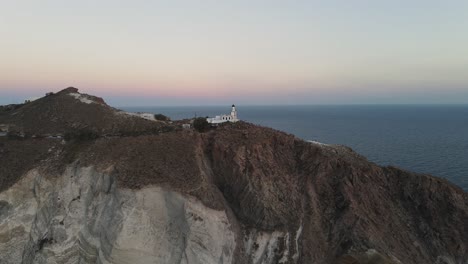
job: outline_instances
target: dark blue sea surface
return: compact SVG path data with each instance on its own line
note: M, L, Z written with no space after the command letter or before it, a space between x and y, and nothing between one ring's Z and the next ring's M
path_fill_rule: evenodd
M468 192L468 105L350 105L348 106L237 106L239 118L246 121L288 132L306 140L315 140L323 143L347 145L377 164L395 166L419 173L426 173L446 178ZM175 119L191 118L195 116L212 116L230 112L230 106L208 107L124 107L125 111L161 113Z

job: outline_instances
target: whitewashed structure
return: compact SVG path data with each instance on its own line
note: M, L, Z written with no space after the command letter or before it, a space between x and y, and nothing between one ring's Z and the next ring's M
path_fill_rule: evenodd
M208 123L215 125L222 123L229 122L235 122L239 121L237 114L236 108L234 104L233 103L231 113L228 115L222 115L216 116L213 118L207 118Z
M7 136L7 134L9 130L9 125L4 124L0 124L0 137L3 136Z

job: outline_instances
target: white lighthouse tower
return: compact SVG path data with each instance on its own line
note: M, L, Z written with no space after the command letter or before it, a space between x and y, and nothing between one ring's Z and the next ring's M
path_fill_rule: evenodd
M231 114L232 119L231 122L235 122L238 121L237 113L235 105L233 103L232 107Z

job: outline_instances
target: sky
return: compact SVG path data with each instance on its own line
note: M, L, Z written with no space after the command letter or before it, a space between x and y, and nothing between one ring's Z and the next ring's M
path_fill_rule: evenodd
M468 1L464 0L404 0L303 1L255 0L151 1L134 0L130 1L110 0L91 1L35 0L0 0L0 104L14 103L72 86L79 88L81 92L100 96L113 106L259 104L468 104Z

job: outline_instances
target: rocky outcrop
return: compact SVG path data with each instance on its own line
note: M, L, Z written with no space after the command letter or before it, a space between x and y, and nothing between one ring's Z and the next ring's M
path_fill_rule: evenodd
M391 167L379 167L346 147L306 142L288 134L242 122L224 125L206 133L187 130L134 136L106 137L67 141L34 138L22 139L0 138L0 263L225 263L254 264L290 263L435 263L459 264L468 263L468 195L463 190L440 178L412 173ZM89 107L107 107L99 103L84 103Z
M30 171L23 179L0 195L1 213L0 238L0 263L163 263L221 263L232 263L236 244L234 232L235 228L228 218L226 212L210 209L195 199L158 187L149 187L138 190L116 188L115 178L108 174L96 172L92 167L81 167L71 164L60 178L48 179L35 170Z

